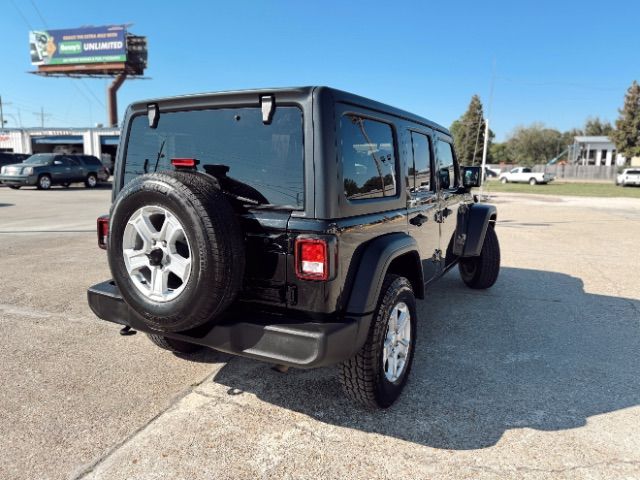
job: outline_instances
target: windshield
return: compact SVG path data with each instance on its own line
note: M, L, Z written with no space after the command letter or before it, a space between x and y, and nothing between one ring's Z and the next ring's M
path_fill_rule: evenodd
M22 163L29 164L36 164L43 165L50 164L54 157L53 155L47 154L36 154L31 156Z
M156 129L150 129L146 115L135 116L131 123L125 157L124 184L140 174L172 169L171 158L194 158L199 161L198 170L222 178L221 183L224 190L251 200L249 203L302 208L304 204L303 131L302 111L296 107L277 106L270 124L263 124L261 110L257 108L237 108L172 112L162 113Z

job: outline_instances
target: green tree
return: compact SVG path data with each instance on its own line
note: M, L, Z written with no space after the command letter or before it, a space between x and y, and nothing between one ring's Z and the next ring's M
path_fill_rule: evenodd
M484 136L485 127L484 122L483 107L478 95L473 95L467 110L460 118L452 123L450 130L453 136L457 157L462 165L472 165L481 161L484 142ZM489 137L489 143L493 136L491 131Z
M627 91L622 109L619 110L620 115L616 122L616 129L612 132L611 136L616 146L618 152L629 159L635 156L640 156L640 86L635 79Z
M510 154L507 143L503 142L504 143L493 143L490 148L490 155L492 163L510 163Z
M526 127L521 126L516 128L507 141L507 147L510 158L514 162L522 165L529 166L536 164L544 164L559 154L566 146L563 142L563 136L558 130L547 128L542 124L535 123L530 126Z
M602 121L597 117L591 117L586 120L584 131L584 135L591 136L609 136L613 130L612 125L608 122Z

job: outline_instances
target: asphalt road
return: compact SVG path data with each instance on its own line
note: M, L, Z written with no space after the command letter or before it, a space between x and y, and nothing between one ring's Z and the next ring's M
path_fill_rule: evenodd
M501 194L497 199L503 270L496 285L486 293L466 289L454 270L428 291L428 299L419 303L420 326L414 369L404 395L394 407L381 413L355 408L344 399L333 369L277 373L266 364L210 352L183 359L155 348L143 335L120 337L116 326L97 321L86 305L85 287L109 276L104 252L96 248L95 218L109 209L109 190L55 189L48 192L0 189L0 372L0 479L317 478L640 478L640 295L638 241L640 237L640 201L632 199L578 199Z

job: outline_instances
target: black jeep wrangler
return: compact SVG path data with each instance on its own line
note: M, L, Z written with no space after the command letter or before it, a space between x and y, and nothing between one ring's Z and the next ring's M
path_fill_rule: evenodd
M98 242L107 252L113 279L89 288L89 304L98 317L147 333L155 345L183 354L204 346L281 365L307 368L338 364L345 391L352 399L371 407L389 407L406 384L414 354L418 322L415 298L424 299L426 287L458 263L463 282L472 288L492 287L499 273L500 255L495 229L496 207L479 203L469 190L480 183L480 167L459 167L448 130L416 115L326 86L203 94L134 103L127 111L116 164L111 215L98 218Z

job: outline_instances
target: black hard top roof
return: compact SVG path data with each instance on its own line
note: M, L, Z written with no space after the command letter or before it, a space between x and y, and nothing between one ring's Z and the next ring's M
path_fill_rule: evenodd
M315 90L323 90L323 93L330 93L337 101L359 106L389 114L428 126L449 135L451 134L448 129L430 120L407 111L351 93L325 86L308 86L304 87L268 88L203 93L152 99L133 103L130 107L137 110L144 108L151 103L156 103L160 105L175 106L186 100L190 102L197 101L219 100L226 97L235 97L239 98L256 97L261 95L272 94L276 97L276 104L278 94L294 94L298 96L306 96L310 99Z

